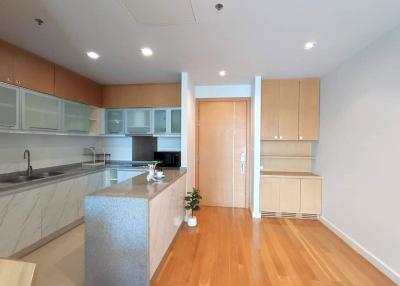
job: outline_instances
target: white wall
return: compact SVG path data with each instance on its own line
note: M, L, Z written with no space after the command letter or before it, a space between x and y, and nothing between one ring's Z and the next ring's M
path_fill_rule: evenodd
M157 140L157 150L160 151L180 151L181 149L181 138L179 137L158 137Z
M195 86L195 97L198 98L235 98L252 97L252 85L203 85L201 86Z
M321 85L321 138L316 150L317 159L315 165L315 171L323 176L323 221L352 245L373 263L399 284L400 282L400 224L399 220L400 196L399 172L400 152L400 27L377 41L322 78Z
M122 161L131 161L132 159L132 137L127 136L125 137L116 137L102 138L101 141L99 149L101 151L104 149L105 152L111 154L110 158L111 160Z
M254 85L252 90L251 109L251 114L252 142L252 146L250 147L250 151L253 157L251 161L253 165L250 173L252 174L252 192L251 196L252 200L251 208L252 212L254 218L260 218L261 216L259 205L259 195L260 173L260 144L261 136L260 137L261 128L261 76L256 76L254 81Z
M182 121L181 144L181 167L187 167L187 191L190 191L195 185L195 171L196 167L195 160L195 123L196 103L194 95L194 88L190 81L188 74L184 71L181 75L181 97Z
M67 164L78 163L89 159L83 155L84 151L84 147L93 146L98 146L98 141L95 137L73 136L42 135L22 134L9 134L5 133L0 135L0 173L6 173L26 170L27 166L27 161L23 159L23 154L25 149L29 149L31 153L31 163L34 169L54 166Z

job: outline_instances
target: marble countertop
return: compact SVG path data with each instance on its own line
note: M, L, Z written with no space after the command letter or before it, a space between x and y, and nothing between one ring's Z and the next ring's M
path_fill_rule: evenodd
M182 176L186 173L186 168L164 168L163 170L166 177L160 181L156 182L152 181L153 182L147 182L147 173L137 176L112 186L105 188L87 196L87 198L94 197L117 197L130 198L145 199L150 200L156 196Z
M48 172L53 171L61 172L64 174L55 176L47 177L30 181L18 183L0 183L0 197L40 187L62 181L70 179L74 177L84 176L89 174L98 172L103 171L108 168L121 168L133 170L144 170L140 167L133 167L128 164L119 162L113 162L104 166L105 165L91 168L83 168L81 163L66 165L50 167L48 168L34 169L32 175L38 174L44 172ZM4 174L0 174L0 178L10 177L16 175L25 175L25 172L13 172L15 173Z

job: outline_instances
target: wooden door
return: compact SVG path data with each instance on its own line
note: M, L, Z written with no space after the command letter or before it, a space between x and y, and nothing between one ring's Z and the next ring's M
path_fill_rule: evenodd
M319 126L320 104L320 88L319 79L305 79L300 81L300 86L299 109L299 140L319 140Z
M279 212L280 208L280 202L279 204L280 194L279 196L280 190L280 180L279 178L275 178L261 177L260 180L260 209L261 211L270 212Z
M279 116L279 140L298 140L298 124L299 84L299 80L280 80L280 93Z
M301 213L312 214L321 214L321 179L301 179Z
M261 111L261 140L275 140L279 139L279 120L280 82L279 80L263 80L262 83L262 88Z
M289 179L284 178L280 179L280 212L295 213L299 213L300 209L300 179Z
M41 58L26 51L18 50L15 55L14 68L14 77L17 85L30 89L41 92L49 94L54 94L54 65L51 63Z
M0 81L6 82L11 84L14 83L13 74L13 68L15 52L15 47L5 42L0 40Z
M198 186L203 197L202 204L212 206L235 207L246 208L246 197L247 149L247 101L198 101L198 116L197 120L198 128L198 144L197 148L198 168Z

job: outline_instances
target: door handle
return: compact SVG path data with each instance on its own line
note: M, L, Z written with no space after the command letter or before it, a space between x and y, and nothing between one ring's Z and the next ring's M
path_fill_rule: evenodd
M245 174L246 164L246 157L244 152L242 152L241 155L241 174Z

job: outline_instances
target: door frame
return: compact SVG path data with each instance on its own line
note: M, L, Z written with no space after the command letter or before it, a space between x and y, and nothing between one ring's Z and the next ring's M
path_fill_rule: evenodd
M245 207L249 210L251 203L251 183L252 179L250 170L252 166L251 162L251 149L250 151L252 134L251 123L251 98L249 97L231 98L227 97L225 98L200 98L196 99L195 105L195 123L196 127L195 134L195 187L198 188L199 178L199 114L199 110L200 102L246 102L246 160L245 199Z

